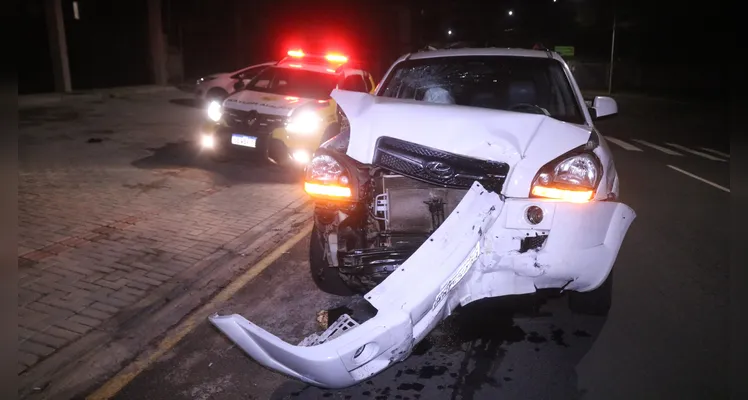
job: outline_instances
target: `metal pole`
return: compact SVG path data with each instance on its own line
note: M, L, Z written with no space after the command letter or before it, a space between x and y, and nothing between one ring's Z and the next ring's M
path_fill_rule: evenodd
M148 0L148 23L150 55L151 66L153 83L160 85L167 85L166 54L165 39L162 26L162 5L161 0Z
M616 23L616 16L614 12L613 26L612 37L611 50L609 70L608 89L608 94L612 94L613 71L614 57L615 45Z
M244 55L245 51L241 46L246 42L242 40L242 19L243 3L237 1L234 6L234 23L235 45L235 58L234 63L236 69L242 68L244 63Z
M46 0L45 5L46 21L50 53L52 61L55 89L58 92L71 92L72 88L66 37L62 6L61 0Z

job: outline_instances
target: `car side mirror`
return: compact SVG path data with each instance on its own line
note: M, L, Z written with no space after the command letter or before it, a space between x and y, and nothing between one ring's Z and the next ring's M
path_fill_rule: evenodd
M593 119L598 119L615 115L619 112L618 111L617 102L613 98L605 96L596 96L592 102L592 106L589 111Z
M245 87L244 81L240 80L235 83L234 83L233 87L235 91L239 91L244 89Z

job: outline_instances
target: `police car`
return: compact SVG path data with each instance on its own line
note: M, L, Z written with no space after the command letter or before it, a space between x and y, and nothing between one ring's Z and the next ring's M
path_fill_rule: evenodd
M213 124L203 130L200 142L203 150L222 160L232 155L238 155L247 150L253 150L280 165L304 166L320 144L338 134L346 121L335 100L329 96L334 89L368 93L374 92L375 83L371 74L363 70L344 55L336 53L320 54L307 54L302 50L290 50L285 58L262 71L245 86L222 102L212 101L207 108L208 117Z

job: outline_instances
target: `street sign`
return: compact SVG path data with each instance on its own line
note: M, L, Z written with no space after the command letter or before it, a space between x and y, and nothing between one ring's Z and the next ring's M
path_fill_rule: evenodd
M574 46L555 46L554 50L560 55L563 56L570 57L574 56Z

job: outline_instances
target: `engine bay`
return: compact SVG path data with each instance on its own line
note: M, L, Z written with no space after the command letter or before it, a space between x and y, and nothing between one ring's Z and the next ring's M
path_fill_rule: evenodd
M316 226L321 233L326 262L329 267L336 268L348 287L370 290L383 280L411 256L438 229L461 202L473 184L478 181L488 191L500 193L509 170L508 163L473 158L390 137L382 137L377 142L373 164L364 164L347 157L339 158L351 175L355 194L353 202L318 201L315 213Z
M380 169L376 171L370 183L374 187L368 203L361 205L368 208L366 214L357 218L353 216L340 220L336 233L330 232L327 237L331 258L335 257L342 277L352 286L359 286L362 290L374 287L412 255L444 221L455 209L467 192L463 189L446 188Z
M373 216L379 223L380 231L388 237L380 246L395 247L414 244L418 246L442 224L466 194L467 190L446 188L423 182L397 174L383 173L377 180L377 194L374 199L373 210Z

